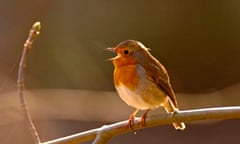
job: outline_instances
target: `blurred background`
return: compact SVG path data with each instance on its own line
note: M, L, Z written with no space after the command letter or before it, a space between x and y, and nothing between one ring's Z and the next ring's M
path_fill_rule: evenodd
M13 143L17 144L34 143L23 119L17 94L16 80L19 62L23 46L31 26L36 21L40 21L42 25L41 34L34 44L28 60L25 80L27 101L30 111L40 135L42 141L54 139L115 122L127 119L134 109L127 106L117 95L114 89L112 79L113 65L105 60L115 55L103 49L113 47L123 40L132 39L141 41L148 47L152 49L151 53L163 63L168 71L180 105L180 109L185 109L220 106L231 106L240 104L240 75L240 55L240 1L228 0L194 0L173 1L161 0L150 1L144 0L121 1L99 0L73 0L69 1L27 0L22 1L12 0L0 0L0 120L0 140L2 144ZM110 140L110 144L129 143L156 144L161 142L166 144L179 143L193 143L197 144L208 143L216 143L220 144L235 143L239 140L238 132L240 124L239 120L229 120L225 121L207 121L200 123L187 123L187 128L184 132L175 131L171 125L157 127L123 135ZM162 113L161 109L151 112L152 115Z

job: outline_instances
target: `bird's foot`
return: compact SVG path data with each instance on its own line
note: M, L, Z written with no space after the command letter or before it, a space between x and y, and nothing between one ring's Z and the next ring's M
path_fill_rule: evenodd
M133 129L134 125L135 117L136 116L132 114L129 118L128 125L127 124L128 128Z
M146 126L146 121L147 115L150 110L146 110L142 116L141 117L138 123L139 126L142 127Z
M144 114L140 119L138 123L138 124L140 127L141 128L145 126L146 124L146 116Z
M128 125L128 128L133 129L134 125L135 117L136 114L138 113L139 109L137 109L130 115L129 119L127 127Z

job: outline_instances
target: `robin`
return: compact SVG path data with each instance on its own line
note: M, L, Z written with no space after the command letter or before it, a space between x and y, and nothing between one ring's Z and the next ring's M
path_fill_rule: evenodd
M145 120L149 111L157 108L161 106L169 113L171 112L176 113L179 111L178 106L173 88L172 88L168 74L164 66L154 57L149 53L150 49L145 47L141 42L133 40L127 40L122 42L113 48L107 48L107 50L117 53L116 57L109 59L113 61L114 69L114 84L117 91L122 100L130 106L131 106L137 109L130 115L129 120L128 127L132 128L134 124L135 115L141 110L145 110L144 114L140 117L140 124L143 125L145 124ZM182 122L177 122L172 124L174 125L175 129L184 130L186 125Z

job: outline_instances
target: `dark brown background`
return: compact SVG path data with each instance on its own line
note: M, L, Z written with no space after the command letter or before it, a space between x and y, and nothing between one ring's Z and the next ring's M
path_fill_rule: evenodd
M76 89L94 91L98 93L105 91L113 91L112 74L113 67L111 63L104 60L114 55L103 50L107 47L111 47L126 39L133 39L141 41L148 47L152 49L152 53L167 67L176 93L193 93L190 97L180 101L184 103L183 108L191 108L194 102L190 101L199 98L199 93L213 93L237 84L240 80L240 55L240 1L228 0L200 0L194 1L190 0L176 1L159 0L151 1L141 0L123 1L97 0L67 1L27 0L23 1L11 0L0 0L0 97L4 100L7 93L16 91L17 68L24 41L33 22L40 20L43 27L40 36L35 43L29 58L26 74L26 86L27 90L44 89ZM227 121L220 123L211 123L206 126L197 125L189 126L185 132L176 132L167 126L146 130L125 136L118 137L111 143L217 143L221 144L232 143L238 139L237 132L239 125L239 121ZM101 119L95 119L90 122L72 119L64 120L56 118L48 122L48 127L53 125L60 129L47 133L46 121L40 119L37 123L44 140L47 140L81 131L84 124L87 129L97 127L104 123ZM15 140L22 144L31 141L27 130L22 126L18 127L19 120L17 123L2 124L2 133L6 132L7 138L4 133L0 138L6 143L11 143ZM226 94L213 105L236 105L239 103L223 103L229 96ZM210 105L211 97L204 97L205 106ZM235 93L236 97L231 97L232 101L239 102L239 96ZM10 111L8 107L1 110L5 113ZM17 133L21 127L27 131ZM68 100L66 95L66 100L60 101L65 104ZM126 118L131 110L121 120ZM106 101L106 106L110 103ZM58 134L53 133L58 130ZM41 132L42 128L46 130Z

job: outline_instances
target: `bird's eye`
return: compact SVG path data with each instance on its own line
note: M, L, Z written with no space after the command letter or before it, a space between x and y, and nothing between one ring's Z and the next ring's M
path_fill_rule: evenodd
M123 54L128 54L130 52L127 50L122 51L125 53Z

